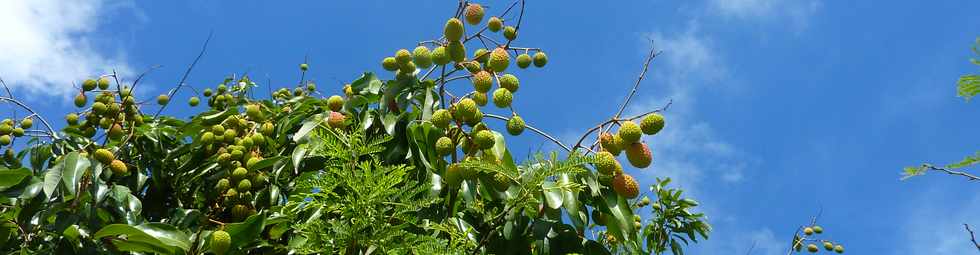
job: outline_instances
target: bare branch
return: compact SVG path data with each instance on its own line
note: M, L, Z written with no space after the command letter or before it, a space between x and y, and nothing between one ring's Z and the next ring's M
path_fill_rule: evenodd
M201 58L202 58L213 35L213 31L211 31L208 36L202 47L201 51L188 68L181 79L178 83L176 88L167 95L172 98L173 96L183 85L190 73ZM155 118L159 115L168 104L160 107L154 117Z
M971 240L974 245L978 250L979 252L980 250L980 244L976 241L974 233L971 229L969 225L964 223L965 224L963 224L968 233L970 234Z
M542 136L558 145L567 151L571 153L572 149L562 143L557 139L551 135L532 126L526 124L525 127L530 130ZM503 116L493 114L485 113L483 117L487 117L507 121L510 119Z
M56 132L47 120L42 117L35 111L31 108L25 104L11 97L0 97L0 101L6 101L14 104L24 109L32 114L32 116L36 116L48 130L48 135L54 139L60 139ZM1 78L0 80L0 84L5 84Z
M926 164L922 166L925 167L931 170L944 172L951 175L956 175L963 176L967 178L971 181L980 181L980 177L964 172L960 171L956 171L940 167L933 166L933 165Z

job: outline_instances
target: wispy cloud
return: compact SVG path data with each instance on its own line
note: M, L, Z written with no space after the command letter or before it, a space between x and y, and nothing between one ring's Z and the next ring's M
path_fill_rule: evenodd
M0 49L6 49L0 56L0 75L11 87L24 90L31 94L64 96L72 93L72 84L83 78L108 73L113 69L125 75L131 72L124 55L116 52L108 53L95 45L96 39L94 34L102 24L111 5L101 0L60 1L56 0L32 0L30 1L0 1L0 39Z
M735 18L746 21L757 22L789 22L797 29L803 29L808 26L810 17L814 15L821 7L822 3L818 0L712 0L709 9L713 13L717 13L730 18Z

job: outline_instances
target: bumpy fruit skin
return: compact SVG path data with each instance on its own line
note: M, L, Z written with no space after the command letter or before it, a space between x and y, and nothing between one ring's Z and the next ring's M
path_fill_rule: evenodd
M526 53L522 54L520 54L516 59L517 66L522 69L529 67L532 61L531 56Z
M446 48L442 46L441 46L434 48L431 55L432 57L432 61L437 65L444 65L448 64L451 60L451 59Z
M495 141L495 137L491 131L487 130L480 130L474 135L473 142L478 148L483 149L488 149L494 146Z
M337 95L333 95L327 99L327 103L328 107L331 111L339 111L343 108L344 102L343 98Z
M70 113L65 116L65 119L68 125L77 125L78 123L79 116L77 114L73 113Z
M494 91L493 96L493 100L496 107L502 108L506 108L510 106L512 102L513 98L513 94L508 90L504 88L499 88Z
M640 124L641 129L643 133L649 135L653 135L657 133L663 129L665 122L663 116L657 113L653 113L648 115L644 117Z
M538 51L534 56L533 62L536 67L543 67L547 64L548 60L547 55L543 52Z
M328 125L333 128L344 128L345 126L345 117L342 113L338 112L332 111L328 119Z
M463 23L459 19L455 18L450 18L447 22L444 28L444 34L445 38L449 41L457 41L461 40L464 32Z
M300 67L301 71L305 71L304 72L308 70L309 66L308 64L304 63L300 64Z
M498 81L501 88L504 88L508 90L512 93L516 93L516 92L519 88L519 81L517 77L511 74L505 74L501 76L500 77Z
M410 52L406 49L401 49L397 51L396 50L395 58L397 62L399 65L403 65L412 61L412 56Z
M465 98L457 102L455 109L456 113L453 115L457 114L465 121L472 120L476 118L476 114L478 110L475 101L469 98Z
M413 60L416 66L423 68L429 68L432 64L432 60L430 51L427 47L423 46L417 46L413 51Z
M520 135L524 130L526 126L525 122L524 121L520 116L514 115L507 121L506 126L508 133L514 136Z
M446 156L453 152L454 149L455 151L455 145L452 140L448 137L443 136L445 137L441 137L437 140L435 148L438 155L442 156Z
M503 22L502 21L499 17L493 16L491 17L490 17L487 24L488 28L491 32L496 32L500 31L503 26Z
M460 41L450 41L447 46L447 50L449 54L450 59L455 62L460 63L464 61L466 56L466 52L465 47Z
M488 60L488 66L494 71L499 73L505 71L509 65L510 57L508 53L505 49L501 47L502 48L497 48L492 51Z
M473 57L474 60L479 62L484 63L489 59L489 52L488 50L484 48L479 48L481 49L478 49L474 52Z
M200 101L200 99L198 97L194 96L189 99L188 103L191 107L195 107L195 106L199 105Z
M471 73L476 73L482 71L482 68L480 62L474 61L467 61L460 64L467 69L466 70L470 72Z
M251 181L247 179L243 179L238 183L237 188L238 191L245 192L251 190Z
M226 231L218 230L211 233L211 237L210 244L211 251L217 255L224 255L230 247L231 239L230 235Z
M162 94L157 97L157 101L159 105L165 105L170 102L168 101L170 100L169 96L165 94Z
M621 196L629 199L636 198L639 193L639 188L638 184L633 177L627 174L623 173L615 176L612 181L612 185L615 192Z
M476 25L480 24L485 14L484 9L481 5L473 3L469 3L466 7L464 11L464 15L467 22L471 25Z
M599 143L602 149L609 152L613 155L619 155L622 149L615 141L615 137L611 133L603 132L599 137Z
M618 130L618 134L625 142L630 143L634 143L639 141L642 135L642 132L639 126L635 123L631 121L623 122Z
M79 93L74 99L74 103L76 107L84 107L87 103L87 98L84 93Z
M390 71L395 71L399 69L399 65L395 57L385 57L382 62L382 66L385 70Z
M612 153L605 151L600 152L596 153L596 161L595 166L597 171L603 174L610 175L617 174L622 172L621 166Z
M108 132L108 136L113 139L117 139L121 137L124 133L120 124L116 123L111 126Z
M493 82L493 77L489 72L485 71L479 71L473 75L472 80L473 85L475 91L482 93L486 93L491 89Z
M126 165L122 161L118 160L112 160L110 164L110 168L113 173L117 175L124 175L128 174L128 169Z
M447 166L446 170L443 176L442 176L444 180L449 186L454 187L458 186L462 180L462 167L458 164L454 163Z
M807 250L812 253L818 252L819 250L819 249L816 244L811 244L807 245Z
M506 26L504 29L503 34L505 38L511 41L516 39L517 33L516 28L512 26Z
M218 192L224 192L230 188L230 181L226 178L222 178L216 183L215 188L216 188Z
M307 91L313 92L316 91L316 84L313 82L308 82L306 86Z
M626 149L626 155L628 160L634 167L641 168L645 168L649 166L652 162L652 154L649 148L645 143L637 142L629 145Z
M232 172L232 176L231 176L233 181L237 181L241 180L245 178L248 172L247 168L239 167Z
M471 98L475 101L478 106L485 106L488 102L488 97L486 93L481 93L477 92L477 93L472 94Z
M98 87L103 90L108 89L110 81L107 77L101 77L98 81Z
M433 124L435 126L439 128L446 129L452 119L452 117L449 111L445 109L437 109L433 114L430 120Z
M83 81L82 86L83 90L86 91L90 91L94 89L97 85L97 84L96 80L92 79L87 79Z
M97 149L94 153L94 158L98 161L104 164L110 164L115 158L112 152L106 149Z

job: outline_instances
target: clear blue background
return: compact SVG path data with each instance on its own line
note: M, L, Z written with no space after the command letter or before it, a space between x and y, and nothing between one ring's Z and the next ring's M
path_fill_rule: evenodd
M551 60L545 68L515 71L522 81L513 106L529 123L573 143L580 133L613 114L639 73L646 52L652 45L661 51L628 112L634 113L661 106L670 98L675 102L665 114L668 123L664 133L645 138L654 148L654 165L647 170L627 169L647 185L657 176L669 177L701 203L715 229L709 240L693 246L692 254L784 254L794 229L822 211L819 221L831 239L843 242L849 254L968 254L974 251L961 224L970 223L980 230L980 193L976 182L937 173L900 182L900 168L925 162L943 164L956 161L979 150L980 104L955 97L955 78L978 71L969 61L971 44L980 33L979 1L775 1L760 0L658 1L615 2L573 1L529 1L516 45L544 48ZM413 49L418 41L440 37L443 23L455 10L455 1L144 1L101 14L93 45L108 50L119 46L136 72L157 64L164 66L151 73L141 94L150 98L175 85L210 31L215 31L210 47L187 81L199 89L217 84L227 74L248 72L263 86L268 78L276 88L293 84L299 79L298 65L309 55L310 75L325 94L340 94L341 86L368 70L392 77L380 67L380 60L401 48ZM514 151L552 150L556 147L531 134L507 140ZM48 98L34 95L30 101L61 125L60 114L72 108L69 104L46 104ZM183 115L196 111L183 104L190 93L183 90L167 113ZM488 14L500 13L510 1L488 1ZM463 81L457 91L470 87Z

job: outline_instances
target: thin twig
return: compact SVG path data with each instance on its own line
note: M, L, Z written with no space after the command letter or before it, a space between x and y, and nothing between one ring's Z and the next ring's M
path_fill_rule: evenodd
M926 167L931 170L939 171L944 172L951 175L956 175L963 176L967 178L971 181L980 181L980 177L964 172L960 171L956 171L940 167L932 166L934 165L925 164L924 167Z
M26 110L39 119L42 123L48 130L48 134L54 139L59 139L59 137L53 128L48 122L47 120L42 117L35 111L31 108L23 103L13 98L7 97L0 97L0 101L5 101L13 103ZM0 80L0 83L2 83L2 80Z
M964 223L963 225L970 235L972 243L975 245L978 250L979 252L980 250L980 244L976 241L974 233L971 229L969 225Z
M201 58L202 58L213 35L213 31L211 31L203 45L201 50L198 55L191 64L186 71L174 90L171 91L168 96L172 98L173 96L183 85L190 73ZM169 103L165 105L161 106L158 110L156 114L154 114L154 118L158 117L159 115Z
M530 125L525 124L526 128L550 140L569 152L573 151L567 146L562 143L557 139L543 131L534 127ZM507 121L510 119L503 116L493 114L485 113L483 117L487 117Z

